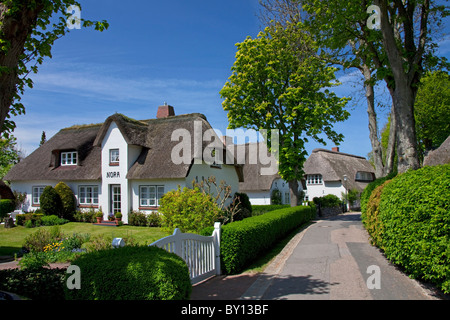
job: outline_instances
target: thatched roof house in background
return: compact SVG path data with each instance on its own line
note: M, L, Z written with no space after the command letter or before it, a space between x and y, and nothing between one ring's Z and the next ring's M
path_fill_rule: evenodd
M429 152L427 156L424 159L423 166L432 166L450 163L450 135L441 145L440 147L435 150Z
M74 191L80 209L91 208L97 210L101 209L105 214L119 212L123 213L123 220L127 223L127 214L133 210L152 211L158 209L158 202L163 194L178 187L191 186L192 181L204 179L214 175L218 181L224 180L232 187L233 193L238 191L238 182L243 180L242 167L232 162L219 165L205 164L203 151L208 147L210 141L203 141L203 135L207 129L213 131L205 116L197 113L176 116L172 106L159 106L156 119L136 120L117 113L110 116L102 124L78 125L61 130L35 151L12 168L4 179L10 182L13 190L28 193L24 209L26 211L39 208L39 198L45 186L50 185L54 186L62 180ZM183 162L174 161L172 152L181 142L186 147L182 149ZM182 134L178 140L172 141L172 135L178 129ZM214 139L221 141L220 137Z
M268 164L262 164L263 161L250 162L250 154L259 153L263 143L248 143L235 146L235 152L239 164L241 160L245 160L243 171L244 181L239 183L239 191L247 194L252 205L263 205L272 204L271 199L272 192L279 192L282 204L290 204L289 187L288 182L281 178L278 172L270 175L264 173L264 168L268 168ZM299 191L303 190L303 185L300 180L299 185ZM240 154L239 150L245 151ZM243 159L243 155L245 155L245 159ZM269 157L270 153L266 155Z
M375 171L371 164L363 157L355 155L339 152L339 148L336 147L331 150L321 149L314 149L305 163L303 168L306 178L307 195L309 200L329 194L333 194L341 198L343 193L347 190L354 189L361 193L367 184L375 179ZM346 182L344 177L347 178Z

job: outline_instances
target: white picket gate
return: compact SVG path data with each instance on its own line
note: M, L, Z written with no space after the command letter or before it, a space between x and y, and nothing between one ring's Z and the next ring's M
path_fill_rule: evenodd
M177 228L175 229L173 234L156 241L149 245L162 248L169 252L173 252L182 258L186 263L189 269L191 281L193 285L208 278L215 275L220 275L220 222L215 222L214 229L212 236L202 236L195 234L183 233Z

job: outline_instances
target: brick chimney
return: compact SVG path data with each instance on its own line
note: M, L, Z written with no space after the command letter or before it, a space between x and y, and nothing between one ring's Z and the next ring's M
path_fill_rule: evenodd
M339 147L332 147L332 151L337 152L339 152Z
M156 117L157 119L171 117L169 116L174 116L175 114L173 106L171 106L166 103L164 103L164 105L158 107L157 113Z

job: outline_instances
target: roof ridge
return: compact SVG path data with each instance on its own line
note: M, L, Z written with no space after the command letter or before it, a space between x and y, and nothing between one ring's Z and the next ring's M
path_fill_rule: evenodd
M331 154L347 156L358 158L362 159L367 160L365 157L352 154L342 152L334 151L326 149L321 148L317 148L313 150L312 149L312 153L323 152L331 153Z

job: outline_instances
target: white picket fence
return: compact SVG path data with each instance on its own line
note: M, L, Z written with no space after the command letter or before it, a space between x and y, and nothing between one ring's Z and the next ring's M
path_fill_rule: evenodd
M220 275L220 223L216 222L214 226L214 230L211 236L201 236L196 234L186 233L182 233L177 227L172 235L163 238L149 245L152 246L156 246L165 249L166 251L174 253L181 257L186 263L189 269L191 281L193 285L208 278L215 275Z

